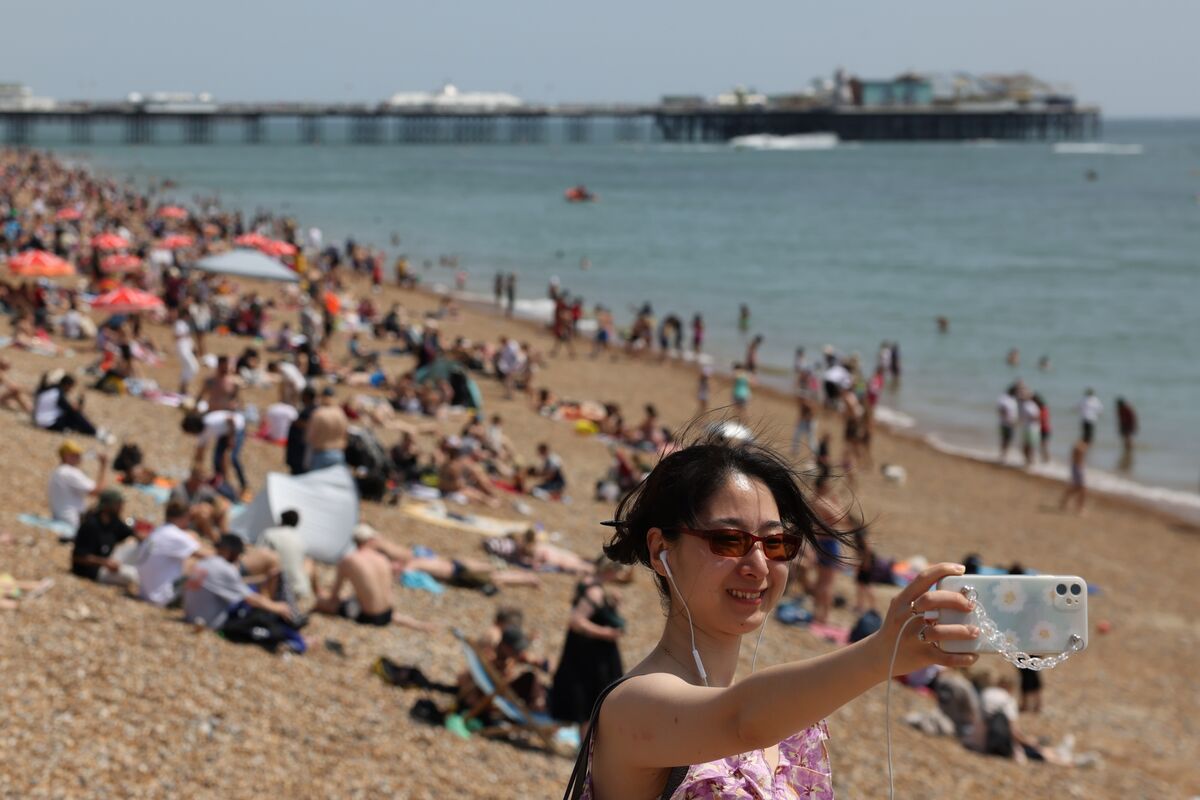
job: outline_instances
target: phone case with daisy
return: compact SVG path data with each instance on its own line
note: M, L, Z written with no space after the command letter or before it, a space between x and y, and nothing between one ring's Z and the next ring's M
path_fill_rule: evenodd
M964 575L944 578L939 582L938 589L957 591L968 585L976 589L977 602L1016 649L1031 655L1045 656L1065 652L1071 648L1071 635L1078 635L1082 641L1081 650L1087 647L1087 583L1078 576L1027 575ZM973 641L946 641L939 644L943 651L958 653L995 653L999 650L990 643L978 639ZM956 612L940 611L938 624L979 624L977 612Z

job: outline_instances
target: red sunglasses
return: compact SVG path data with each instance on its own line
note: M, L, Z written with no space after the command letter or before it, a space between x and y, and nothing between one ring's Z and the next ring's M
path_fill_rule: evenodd
M715 555L725 557L743 557L748 554L756 543L761 542L765 556L772 561L789 561L795 558L799 552L803 541L801 537L795 534L784 532L762 536L737 529L725 528L700 530L683 527L663 529L705 539L711 552Z

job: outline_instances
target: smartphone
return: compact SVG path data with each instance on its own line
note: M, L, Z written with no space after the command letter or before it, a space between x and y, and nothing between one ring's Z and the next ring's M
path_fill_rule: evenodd
M943 578L936 588L958 592L967 586L975 587L977 602L1016 649L1031 655L1045 656L1066 652L1071 649L1071 636L1078 636L1081 641L1080 649L1086 649L1088 637L1087 606L1088 588L1086 582L1078 576L1028 575L964 575ZM995 646L980 639L941 642L942 651L954 653L999 653ZM939 615L938 624L979 624L978 611L962 612L942 610Z

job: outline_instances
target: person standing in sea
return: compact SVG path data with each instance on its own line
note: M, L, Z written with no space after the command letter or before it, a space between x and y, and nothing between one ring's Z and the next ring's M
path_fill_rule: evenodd
M740 333L744 334L748 333L751 317L750 310L747 304L743 303L739 308L738 328Z
M704 339L704 321L702 315L698 313L693 316L692 323L692 336L693 352L698 355L702 352Z
M506 316L511 318L514 315L517 277L515 272L510 272L505 281L505 292L507 300Z
M502 271L497 271L494 280L494 294L495 304L498 308L502 305L505 285L505 278Z
M1085 391L1084 396L1078 407L1081 420L1081 437L1084 442L1089 445L1093 442L1095 427L1103 413L1103 403L1096 395L1094 389L1089 387Z
M1138 418L1133 406L1122 397L1117 397L1116 402L1117 424L1118 431L1122 444L1122 453L1120 461L1120 468L1125 471L1132 467L1134 443L1138 430Z
M1017 384L1013 384L999 398L996 405L998 418L1000 443L999 450L999 460L1001 464L1005 463L1008 451L1011 445L1019 411L1019 405L1016 397L1018 390Z

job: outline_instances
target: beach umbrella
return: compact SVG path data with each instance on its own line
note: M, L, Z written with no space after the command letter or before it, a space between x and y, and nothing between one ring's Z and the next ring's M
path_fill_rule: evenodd
M114 233L103 233L92 237L90 241L92 247L101 250L117 250L129 247L129 241L122 237Z
M201 271L233 275L250 278L295 282L299 281L299 276L281 262L260 252L252 250L234 250L227 252L205 257L194 263L191 267Z
M251 232L237 237L234 241L234 243L241 246L257 248L270 241L267 237L265 237L260 234Z
M13 257L9 261L9 268L14 274L25 277L55 277L72 275L76 272L74 267L67 261L51 253L41 250L32 249L24 251Z
M179 206L171 205L160 207L157 213L158 217L166 219L186 219L189 215L187 210Z
M150 293L130 287L123 286L98 296L91 301L92 308L114 314L121 313L134 313L148 311L163 307L164 303L160 298Z
M82 217L82 213L78 209L71 207L66 207L59 210L55 215L55 219L61 221L73 221L78 220Z
M100 267L102 272L111 274L133 272L141 269L143 265L142 259L136 256L127 254L115 254L106 257L101 260Z
M257 247L258 249L270 256L280 257L283 256L294 256L298 252L295 246L285 241L268 239Z
M179 234L173 234L165 237L158 241L156 246L163 249L174 250L190 247L194 245L194 239L190 236Z

